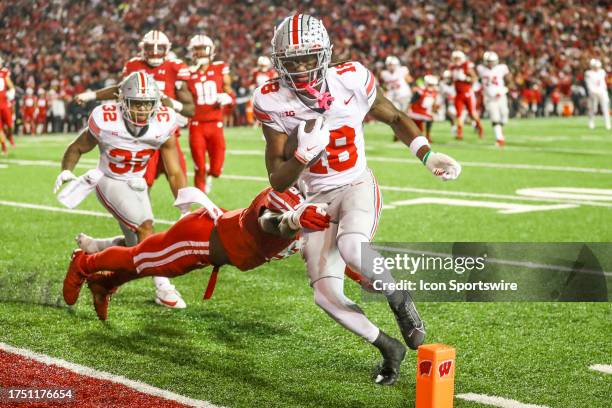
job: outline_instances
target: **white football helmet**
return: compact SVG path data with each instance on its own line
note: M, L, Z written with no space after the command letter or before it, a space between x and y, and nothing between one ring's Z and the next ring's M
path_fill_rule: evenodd
M400 62L398 58L395 56L388 56L385 61L386 68L391 70L393 69L400 66Z
M209 36L199 34L192 37L189 42L188 49L190 53L190 57L194 65L201 66L206 66L210 64L214 59L215 53L215 46L213 41Z
M44 96L45 92L46 91L42 88L39 88L37 91L37 95L40 96Z
M156 67L162 64L171 48L171 44L167 36L163 32L156 30L152 30L145 34L139 45L142 56L151 67Z
M271 66L271 62L269 58L266 56L260 56L257 61L257 65L259 70L265 72L269 70Z
M331 60L332 48L327 31L320 20L307 14L297 14L286 18L276 27L272 42L272 64L277 71L283 84L289 88L297 91L305 88L309 85L314 88L323 83Z
M450 70L444 70L442 76L443 79L446 80L450 80L451 78L451 74Z
M430 87L434 87L438 85L438 79L436 76L432 75L425 75L424 78L424 82L426 86Z
M483 58L484 62L491 67L497 65L499 61L498 55L494 52L492 51L488 51L484 53Z
M26 87L26 95L31 96L34 94L34 90L32 88L28 87L27 89Z
M456 50L452 52L451 57L452 61L457 64L460 64L466 61L466 56L463 51L457 50Z
M138 127L142 127L147 125L154 114L159 110L161 94L155 80L148 74L141 71L130 73L119 85L119 99L124 119L131 124Z
M601 61L598 59L594 58L590 60L590 67L593 69L600 69L602 65Z

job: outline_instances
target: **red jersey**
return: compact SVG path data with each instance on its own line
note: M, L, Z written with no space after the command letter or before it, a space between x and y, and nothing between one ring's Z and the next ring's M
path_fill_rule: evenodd
M276 71L269 69L268 71L264 72L257 69L253 69L251 76L251 85L255 86L256 88L261 86L268 81L277 77Z
M176 100L175 86L177 81L188 81L190 73L187 65L178 59L172 59L166 60L160 65L156 67L152 67L146 63L144 59L139 56L128 61L123 68L122 74L124 77L136 71L143 71L153 76L157 83L160 90L167 96Z
M291 254L290 248L299 238L284 238L264 232L260 228L258 219L264 210L268 209L278 212L292 209L302 202L302 198L293 188L283 193L276 192L269 187L261 192L252 202L248 208L226 212L218 219L216 228L224 248L232 264L243 271L252 269L272 259L277 259ZM284 252L289 249L286 255Z
M28 116L29 117L33 116L36 109L36 103L37 105L36 97L32 95L25 95L21 106L23 110L24 116Z
M427 119L432 119L432 117L438 94L438 92L434 89L428 89L424 87L419 87L415 89L415 93L418 94L418 98L415 102L411 104L411 112L415 114L424 116Z
M223 62L219 61L215 61L204 70L199 69L197 72L191 72L187 82L190 91L194 97L195 109L195 113L191 119L194 121L206 122L207 121L222 121L223 117L223 108L217 101L217 94L224 92L224 75L229 74L229 67Z
M451 64L449 68L454 85L457 93L466 93L472 91L472 78L470 72L474 69L474 65L471 61L466 61L461 64Z
M10 71L6 68L0 68L0 107L5 107L10 105L7 96L6 92L7 90L7 79L10 79Z

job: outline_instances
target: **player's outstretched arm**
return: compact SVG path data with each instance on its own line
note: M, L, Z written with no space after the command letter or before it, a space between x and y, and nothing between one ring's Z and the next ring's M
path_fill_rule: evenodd
M178 194L178 190L186 186L186 179L179 162L179 157L175 137L172 136L161 146L160 150L168 180L174 197L176 198Z
M383 92L379 87L375 101L370 109L369 113L373 118L390 126L393 130L398 139L409 147L413 140L419 136L420 131L414 121L403 112L399 110L384 96ZM422 160L426 153L430 150L429 146L423 146L416 153L417 157Z
M96 91L87 91L79 94L75 96L74 101L79 105L83 105L88 102L98 100L113 100L117 98L118 94L118 85L114 85L104 88L100 89Z
M461 167L458 162L446 155L432 152L426 138L420 135L420 131L412 119L398 109L385 97L380 89L378 89L376 98L369 112L371 116L380 121L389 125L393 130L398 139L408 146L415 156L417 156L434 175L445 181L454 179L458 177L461 171Z
M273 189L281 192L286 190L290 187L294 185L302 171L305 169L306 165L293 157L285 161L285 145L288 139L288 135L284 133L279 132L264 124L262 127L266 141L265 160L270 183Z
M62 171L57 178L54 187L54 194L58 191L64 183L77 178L73 171L81 156L81 155L90 151L97 145L97 141L93 135L90 132L88 128L85 128L79 135L67 148L64 153L61 164Z

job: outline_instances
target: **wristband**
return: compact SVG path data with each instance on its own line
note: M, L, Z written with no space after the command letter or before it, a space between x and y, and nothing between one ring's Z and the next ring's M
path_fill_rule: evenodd
M94 91L87 91L80 94L79 97L83 102L87 102L91 101L96 100L96 92Z
M412 153L416 156L420 148L424 146L429 146L429 142L425 136L418 136L414 138L410 144L410 149Z

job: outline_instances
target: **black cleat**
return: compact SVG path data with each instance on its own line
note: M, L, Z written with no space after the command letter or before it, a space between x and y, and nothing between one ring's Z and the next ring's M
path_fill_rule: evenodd
M417 350L419 346L423 344L425 336L425 330L424 325L419 315L415 305L408 291L397 291L392 294L394 295L401 296L400 301L394 302L395 299L389 299L389 305L394 314L399 327L405 342L412 350Z
M379 349L383 357L383 363L378 367L374 381L376 384L383 385L393 385L399 379L400 373L400 366L406 354L406 349L401 342L380 331L379 335L372 345L376 346Z

